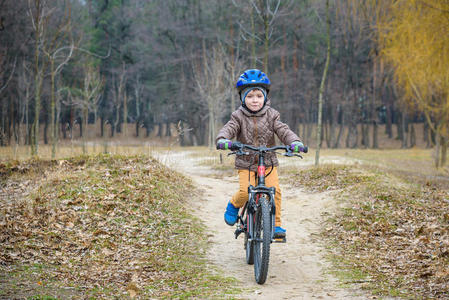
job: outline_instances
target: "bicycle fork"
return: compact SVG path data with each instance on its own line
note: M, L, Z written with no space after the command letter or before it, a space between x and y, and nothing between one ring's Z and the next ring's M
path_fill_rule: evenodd
M259 186L255 187L251 185L248 188L249 199L243 208L242 213L238 216L239 220L237 227L234 233L236 240L240 234L246 231L248 234L248 239L253 241L254 235L254 213L257 209L259 199L262 193L268 196L270 203L269 203L271 218L271 241L278 243L285 243L286 239L274 239L275 231L275 218L276 208L274 198L275 200L275 188L271 187ZM246 220L243 219L246 210Z

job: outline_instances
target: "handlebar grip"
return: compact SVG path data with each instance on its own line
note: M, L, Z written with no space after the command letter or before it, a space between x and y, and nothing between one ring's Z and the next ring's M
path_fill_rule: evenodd
M305 146L303 151L304 153L308 153L308 146Z

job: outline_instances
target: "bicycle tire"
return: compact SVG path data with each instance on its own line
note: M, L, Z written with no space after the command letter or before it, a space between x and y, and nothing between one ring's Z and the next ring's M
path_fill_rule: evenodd
M263 194L259 199L260 204L257 209L255 216L256 221L254 231L256 240L253 242L254 254L254 263L255 279L258 284L264 284L266 280L268 272L269 258L270 252L272 223L271 225L271 216L268 203L267 197Z

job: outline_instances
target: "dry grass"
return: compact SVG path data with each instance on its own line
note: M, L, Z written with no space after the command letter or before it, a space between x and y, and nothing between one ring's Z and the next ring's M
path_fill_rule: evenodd
M310 168L290 173L288 181L294 185L304 186L313 191L336 190L336 196L341 200L343 208L328 220L323 229L323 234L330 250L335 267L335 274L345 283L356 283L376 294L404 297L410 299L446 299L449 295L449 217L447 213L449 209L448 178L437 180L428 179L422 183L417 181L415 176L409 175L410 171L392 172L388 169L364 165L324 165L318 168Z
M99 155L95 156L82 156L58 161L35 160L0 164L2 179L0 186L4 192L0 197L0 240L2 244L0 251L0 298L64 299L73 298L125 298L138 296L144 300L153 297L170 298L209 297L224 298L226 293L235 291L231 286L232 280L215 274L204 258L207 240L199 220L187 212L184 194L194 191L190 180L162 165L154 159L144 156Z

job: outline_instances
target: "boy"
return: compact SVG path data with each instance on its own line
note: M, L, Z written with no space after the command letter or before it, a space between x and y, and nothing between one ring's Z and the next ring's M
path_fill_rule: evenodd
M231 116L231 120L227 122L219 132L216 141L218 149L223 149L232 144L231 139L236 138L240 143L256 146L265 146L270 147L275 146L275 133L285 145L291 145L291 149L295 151L304 151L304 145L296 134L290 130L288 126L280 121L280 116L279 112L270 107L270 101L267 97L271 83L267 76L259 70L255 69L248 69L240 76L236 86L239 93L242 105ZM240 187L239 190L228 203L224 217L227 224L231 226L237 222L239 208L243 207L248 199L248 178L250 177L251 184L255 186L255 173L257 170L257 159L254 154L247 156L237 156L235 160L235 168L238 170ZM266 179L266 187L275 187L276 191L275 196L276 213L275 218L275 237L280 238L286 236L286 230L281 227L281 191L279 185L277 170L278 161L275 153L267 153L266 158L267 167L266 174L271 173Z

